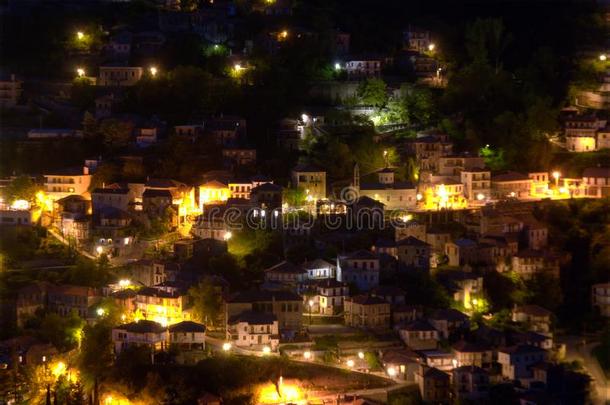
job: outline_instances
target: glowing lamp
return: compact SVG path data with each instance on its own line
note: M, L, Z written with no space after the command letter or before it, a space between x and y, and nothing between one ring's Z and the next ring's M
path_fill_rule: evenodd
M149 70L152 76L155 77L158 72L158 69L155 67L153 66L149 68Z
M435 49L435 45L434 43L430 43L428 46L428 50L431 51L433 51Z
M347 366L351 368L354 367L354 360L351 359L346 362Z
M84 38L84 33L81 31L79 31L75 34L77 35L77 39L79 40L83 40Z
M232 237L232 232L228 231L224 233L223 239L226 241L230 240Z
M96 312L98 316L103 316L105 314L105 310L104 309L100 307L101 308L97 308Z
M421 201L423 197L422 194L418 193L416 196L416 200L419 201Z
M358 358L360 359L364 359L364 354L361 350L359 353L358 351Z
M84 77L86 72L85 71L83 68L77 68L76 70L78 77Z
M476 197L478 201L481 201L485 199L485 195L481 193L478 193Z
M268 354L272 351L271 350L269 346L264 346L262 351L263 351L264 354Z
M28 201L20 199L21 200L16 200L11 204L11 208L15 210L26 210L30 208L30 205Z
M607 60L607 56L604 54L600 54L599 56L599 60L601 61L605 61Z
M226 352L230 350L231 350L232 346L232 344L228 342L224 342L222 346L222 350Z
M303 354L304 359L309 360L312 358L312 353L309 351L305 351Z
M392 367L389 367L387 370L388 375L391 377L395 377L397 373L396 368Z
M342 68L341 67L340 63L335 63L334 65L334 69L337 71L338 71Z

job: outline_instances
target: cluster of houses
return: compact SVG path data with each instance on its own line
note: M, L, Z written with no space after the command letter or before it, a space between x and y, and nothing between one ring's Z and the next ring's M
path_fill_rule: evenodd
M579 113L576 108L563 110L562 125L563 123L563 134L565 138L565 148L570 152L591 152L610 148L610 126L605 119L598 118L595 113L583 114Z

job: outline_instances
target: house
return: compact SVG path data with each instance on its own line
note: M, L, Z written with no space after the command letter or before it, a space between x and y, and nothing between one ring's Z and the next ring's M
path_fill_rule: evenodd
M138 290L135 299L136 311L140 312L145 319L152 320L166 326L175 324L186 320L190 320L190 312L185 310L188 302L188 296L178 289L169 289L158 286L153 287L146 287Z
M256 205L263 208L276 209L281 207L283 202L283 187L272 183L265 183L255 187L251 189L250 197L251 201Z
M460 180L463 185L463 190L464 196L470 203L483 203L490 198L491 188L491 173L489 170L480 168L469 168L461 171L460 176Z
M446 339L455 333L468 328L469 324L469 317L465 314L453 308L449 308L447 309L440 309L433 312L431 316L428 317L428 321L439 331L440 338Z
M63 284L49 286L47 293L47 303L49 310L63 316L68 316L73 312L84 319L90 316L90 308L96 304L101 300L101 293L95 289L90 287Z
M22 327L27 319L35 315L36 311L47 306L47 291L51 285L46 282L35 282L18 289L15 308L17 326Z
M501 366L502 376L510 380L517 380L524 381L531 380L533 376L532 366L547 359L547 351L537 347L529 345L519 345L505 348L498 350L498 362Z
M301 296L289 291L242 291L229 296L225 301L225 320L244 311L252 311L272 314L276 316L280 333L288 337L293 336L296 332L301 331L303 311L303 300Z
M175 281L180 269L179 264L170 261L160 260L141 259L131 265L131 276L133 281L145 286L152 286L170 281Z
M252 180L246 180L232 179L227 185L230 191L228 195L234 198L246 199L250 199L251 195L251 191L254 186ZM222 201L221 199L217 201Z
M476 156L466 153L464 154L452 154L439 157L437 174L441 176L456 177L461 177L461 172L470 170L485 171L482 169L485 165L484 157Z
M241 148L234 147L230 148L223 148L222 152L222 156L225 162L228 167L243 166L253 164L256 162L256 149L248 148Z
M0 76L0 106L6 108L10 108L16 106L19 101L21 97L22 91L22 81L16 78L15 74L11 74L10 76Z
M408 382L415 382L415 375L419 368L420 358L419 354L407 348L402 348L400 349L391 349L383 352L381 356L381 362L388 375L393 378Z
M215 180L213 180L203 184L199 186L199 207L202 212L205 204L216 203L228 200L229 197L231 197L231 191L228 185Z
M403 36L403 47L406 49L417 52L422 53L428 52L432 43L431 34L429 30L420 29L415 27L409 26L408 29L402 32Z
M196 223L191 227L191 233L195 236L202 239L213 239L219 241L226 241L230 237L231 233L228 223L225 222L225 214L227 211L227 205L208 205L205 209L202 215L198 215Z
M455 398L459 401L480 401L486 399L489 394L490 383L489 378L489 374L481 368L473 365L467 365L465 366L460 366L452 370L452 382L454 398Z
M376 254L380 256L384 255L392 257L397 259L397 245L395 240L387 238L379 238L372 247L372 251Z
M424 134L418 134L417 138L414 139L407 142L407 147L411 154L415 156L417 162L420 168L424 172L437 172L440 157L450 155L453 149L453 143L449 141L448 135L444 134L432 134L428 135Z
M112 339L114 346L114 352L118 355L125 349L129 347L147 347L152 353L165 350L168 346L167 329L159 323L148 320L141 320L117 326L112 329Z
M470 239L457 239L456 241L445 243L445 253L448 259L448 265L450 266L457 267L476 262L477 252L477 246L476 242Z
M606 126L606 120L600 120L594 115L582 115L576 114L565 119L564 124L564 131L566 142L566 149L571 152L588 152L598 150L597 144L597 132Z
M131 46L133 38L133 34L128 31L121 31L111 37L107 44L105 46L106 51L113 55L120 57L128 58L130 54L131 50Z
M526 249L513 256L512 261L512 270L521 277L526 280L533 278L537 274L544 273L559 279L560 269L559 257L553 253L545 250L536 250Z
M357 56L355 57L348 57L345 64L345 69L350 80L359 79L363 79L373 77L380 77L383 62L380 58L369 56Z
M143 74L143 67L138 67L115 65L99 66L99 76L97 81L97 85L101 86L124 87L133 86L140 80Z
M79 167L62 169L48 172L44 174L44 189L46 194L54 201L61 199L70 195L82 195L86 193L91 183L91 175L89 172L89 168L85 166L86 167Z
M333 279L323 279L317 281L315 285L316 293L316 297L314 297L314 301L318 303L318 309L320 314L329 315L335 315L343 311L345 299L349 298L349 287L346 283L342 283Z
M305 191L307 198L317 200L326 198L326 172L317 166L308 164L300 164L292 169L292 187L299 188Z
M401 305L396 305L391 308L392 312L392 324L395 325L407 324L422 318L423 314L423 310L420 306L408 305L403 304Z
M395 180L395 170L387 167L376 172L377 177L377 181L373 182L360 182L358 165L356 164L354 168L354 184L357 188L361 196L366 196L384 204L387 210L404 209L410 209L415 208L417 202L416 195L416 187L409 182L401 182Z
M306 279L308 274L306 270L300 266L295 265L287 261L283 261L265 270L264 273L265 281L271 283L277 283L290 286L296 286L297 283Z
M337 257L337 280L341 282L351 283L355 284L358 289L362 291L367 291L379 285L379 279L380 265L378 256L366 250L360 250L347 255L341 255Z
M312 261L306 261L302 266L307 272L307 279L317 279L336 278L336 266L322 259L316 259Z
M476 305L476 300L483 295L483 278L482 276L463 271L449 271L438 274L439 279L452 296L454 301L462 303L466 309L470 309L474 305Z
M443 404L448 404L450 401L450 375L436 368L431 368L427 366L421 365L420 369L416 375L416 381L418 384L420 393L422 400L428 403Z
M493 359L492 360L493 350L485 345L475 343L471 343L461 339L452 346L452 351L457 362L457 366L465 366L490 367Z
M606 317L610 317L610 283L600 283L592 285L591 290L592 304L594 308L598 310L600 315Z
M610 167L593 167L591 168L586 168L583 172L582 176L585 189L586 196L599 198L610 196Z
M351 205L347 205L346 209L348 214L353 222L355 229L364 230L382 229L384 225L385 221L384 209L385 205L381 202L366 196L359 196Z
M411 236L408 237L397 242L398 260L400 263L408 268L413 269L423 270L427 271L430 267L431 249L431 245L423 241Z
M512 313L512 318L513 322L518 322L526 324L527 330L543 334L548 334L551 332L552 312L544 308L537 305L523 305L521 306L514 306Z
M491 175L491 192L492 198L499 199L515 198L520 199L528 199L531 195L533 181L529 176L513 171L508 171L508 172Z
M94 215L102 208L111 207L127 212L131 201L129 189L123 188L96 188L91 193L91 199Z
M26 226L35 225L37 216L35 216L32 208L28 206L23 209L21 207L9 206L5 204L0 203L0 226L12 226L16 225L21 226Z
M379 330L389 329L390 325L390 304L382 298L368 294L364 294L344 299L344 312L345 324L349 326L367 329L381 329Z
M433 367L438 369L442 371L449 372L455 367L456 361L453 353L446 351L442 349L435 349L433 350L423 350L417 351L421 358L421 363L429 367Z
M205 325L190 321L184 321L169 326L168 328L170 345L178 347L181 350L205 350L205 339L206 329Z
M399 336L408 347L414 350L425 350L436 349L440 338L438 330L430 323L425 320L416 320L408 324L399 328Z
M261 350L266 346L272 351L276 351L279 345L279 326L277 317L271 313L251 311L244 311L228 318L227 327L227 340L238 347L242 347L253 348Z

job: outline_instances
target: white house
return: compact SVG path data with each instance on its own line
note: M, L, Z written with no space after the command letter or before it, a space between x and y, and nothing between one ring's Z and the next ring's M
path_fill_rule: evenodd
M275 351L279 344L279 327L277 317L270 313L250 311L245 311L230 317L227 324L227 340L234 344L235 346L256 349L263 349L266 345L270 350Z

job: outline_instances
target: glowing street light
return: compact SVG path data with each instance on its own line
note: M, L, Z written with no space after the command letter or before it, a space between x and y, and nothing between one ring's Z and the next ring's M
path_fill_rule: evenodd
M222 346L222 350L226 352L230 350L231 350L232 346L232 344L228 342L224 342Z
M121 288L125 288L131 285L131 281L128 279L123 279L119 280L119 283L118 283Z
M101 246L97 246L96 248L96 252L99 256L100 255L103 253L103 247Z
M555 179L555 183L556 187L558 187L559 177L560 179L561 173L559 171L555 171L552 173L552 177Z
M241 65L241 64L238 63L234 65L234 70L237 72L239 72L244 69L243 68Z
M434 50L436 46L434 43L430 43L428 46L428 50L431 52L434 51Z
M364 354L361 350L359 353L358 351L358 358L360 359L364 359Z
M79 31L75 34L77 35L77 39L79 40L83 40L84 38L84 33L81 31Z
M149 69L150 72L152 77L155 77L157 75L158 71L159 70L155 67L153 66L152 65Z
M271 351L270 347L268 346L264 346L263 349L263 354L269 354Z
M230 240L232 237L233 236L231 231L226 231L223 237L223 239L226 241Z
M100 307L101 308L97 308L96 312L99 317L104 316L105 312L105 310L104 309Z
M355 365L354 360L350 359L349 359L346 363L349 368L355 367L353 366Z
M301 116L301 118L304 123L308 123L309 121L309 116L307 114L303 113Z
M337 63L334 64L334 69L337 71L341 70L341 64L337 62Z
M421 193L417 193L416 195L416 199L417 201L421 201L423 197Z
M397 373L396 368L394 367L389 367L387 370L388 375L391 377L395 377Z
M83 68L77 68L76 70L78 77L84 77L86 72L85 71Z
M600 54L599 56L599 60L602 61L606 61L607 59L607 58L606 54Z
M64 374L66 371L67 367L65 363L61 361L60 361L53 365L53 366L51 371L53 375L57 378Z
M287 30L284 30L279 33L279 38L283 40L287 39L287 38L289 34Z
M305 351L303 354L304 359L309 360L312 358L312 353L309 351Z
M478 201L483 201L485 199L485 195L481 193L478 193L476 197Z

